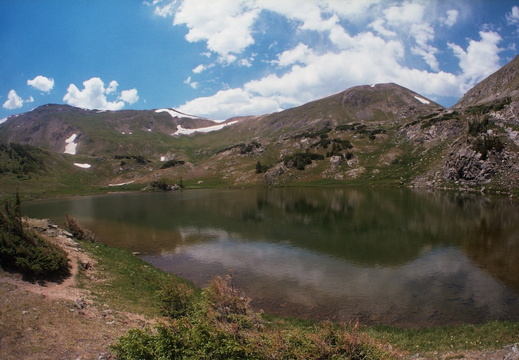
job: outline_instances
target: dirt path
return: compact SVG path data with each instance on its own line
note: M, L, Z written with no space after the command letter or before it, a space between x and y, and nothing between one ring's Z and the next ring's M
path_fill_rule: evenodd
M139 315L115 311L104 304L96 304L88 292L77 287L76 276L80 265L92 274L91 278L95 279L95 261L82 251L79 245L64 231L44 220L29 220L29 225L43 236L59 245L68 253L71 267L71 276L59 283L48 282L44 283L35 283L23 281L21 276L0 271L0 350L1 358L6 360L15 359L73 359L110 359L114 356L110 353L109 345L131 328L146 326L147 321Z

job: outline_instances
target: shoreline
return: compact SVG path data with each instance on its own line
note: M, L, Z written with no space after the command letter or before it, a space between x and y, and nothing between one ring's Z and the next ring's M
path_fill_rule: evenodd
M104 245L82 243L70 237L67 231L44 220L28 219L31 228L67 250L72 267L72 275L60 283L27 283L20 276L0 271L0 289L2 301L11 301L7 311L2 312L2 320L9 325L0 339L1 347L7 351L6 359L10 359L9 355L20 351L21 344L12 337L21 336L25 345L40 349L32 354L26 348L25 359L38 359L46 351L60 351L55 348L63 345L61 351L70 355L75 351L73 358L85 356L95 341L101 346L96 348L98 358L109 359L111 355L109 345L131 328L145 328L164 320L149 303L136 305L131 303L137 300L127 299L125 293L116 302L107 291L124 292L117 284L111 284L114 276L113 270L107 268L107 259L111 259L113 255L100 257L99 253L103 251L120 254L121 269L138 265L145 271L153 272L154 276L164 277L159 281L178 281L177 277L162 272L145 263L126 250L112 249ZM394 348L402 350L406 359L451 359L455 358L474 359L519 359L519 323L492 322L487 324L450 326L434 329L404 329L375 326L361 326L367 333ZM459 342L447 340L469 330L474 332L474 342L460 347ZM59 334L65 338L61 345L56 343L52 336L46 336L43 332L54 335L63 325L75 327ZM417 343L413 351L412 338L422 338L423 344ZM133 271L133 282L145 274ZM81 341L74 341L74 333L83 333ZM313 323L304 320L290 319L287 321ZM26 329L16 329L16 322ZM493 338L483 338L492 336L487 332L494 332ZM42 319L48 324L42 326ZM95 339L101 335L104 340ZM429 347L423 347L429 341Z

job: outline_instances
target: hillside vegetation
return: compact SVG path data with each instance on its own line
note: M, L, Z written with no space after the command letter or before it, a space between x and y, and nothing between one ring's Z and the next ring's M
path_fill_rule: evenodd
M412 91L395 84L380 84L356 87L298 107L271 114L228 119L223 130L179 136L178 129L195 129L211 127L216 123L172 111L101 111L81 109L63 105L46 105L27 113L11 117L0 128L0 176L7 181L3 192L8 193L19 187L36 196L47 196L59 193L78 193L104 191L117 185L125 189L139 189L158 179L170 184L181 183L191 187L232 186L355 185L378 185L465 189L517 193L519 180L519 122L517 115L519 108L519 57L474 87L450 110ZM28 145L43 150L39 153Z

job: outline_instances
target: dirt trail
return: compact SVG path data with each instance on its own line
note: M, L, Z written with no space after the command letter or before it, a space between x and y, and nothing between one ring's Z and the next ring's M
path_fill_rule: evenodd
M30 220L27 224L42 236L59 245L67 252L71 267L71 276L59 283L51 282L40 283L24 281L21 276L0 271L0 357L5 360L16 359L38 360L43 359L114 359L108 348L118 337L124 335L128 329L145 326L149 321L139 315L116 311L103 304L96 304L88 291L78 288L76 282L79 266L85 268L91 279L95 279L95 260L82 251L80 245L71 238L70 234L45 220Z

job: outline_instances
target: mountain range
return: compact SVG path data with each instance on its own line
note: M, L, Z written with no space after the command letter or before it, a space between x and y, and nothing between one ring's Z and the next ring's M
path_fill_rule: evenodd
M102 191L109 189L138 189L152 183L175 183L191 187L233 186L356 185L440 188L501 192L519 195L519 55L512 61L468 91L454 106L448 109L421 95L396 84L375 84L355 87L297 107L270 114L233 118L220 122L181 113L173 109L106 111L82 109L66 105L52 104L41 106L29 112L9 117L0 127L0 196L19 190L29 196L47 196Z

